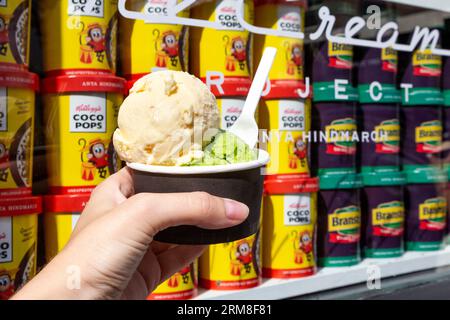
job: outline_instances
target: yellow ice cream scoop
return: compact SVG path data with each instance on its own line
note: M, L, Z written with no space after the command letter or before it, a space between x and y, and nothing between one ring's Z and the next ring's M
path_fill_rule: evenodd
M219 129L219 113L215 97L200 80L185 72L167 70L150 74L138 80L130 90L130 94L125 100L120 109L118 119L118 128L114 135L114 145L120 157L125 161L130 162L154 165L179 165L187 163L196 158L202 158L203 139L209 130Z

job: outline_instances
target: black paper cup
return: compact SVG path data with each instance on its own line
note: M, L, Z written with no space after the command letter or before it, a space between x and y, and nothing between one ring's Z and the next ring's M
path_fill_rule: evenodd
M261 171L262 167L266 165L269 160L269 156L267 152L259 149L259 156L257 160L249 162L226 165L208 166L191 166L187 167L169 166L156 166L133 163L127 164L133 171L135 193L179 193L201 191L220 197L232 199L246 204L250 209L248 218L240 225L224 229L208 230L193 226L181 226L169 228L158 233L154 239L160 242L176 244L189 244L194 245L223 243L230 242L245 238L257 232L260 224L260 215L264 176Z

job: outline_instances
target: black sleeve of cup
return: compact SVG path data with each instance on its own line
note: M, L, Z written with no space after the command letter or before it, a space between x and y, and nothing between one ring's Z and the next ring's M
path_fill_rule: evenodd
M172 227L162 231L157 234L154 239L161 242L176 244L187 244L196 245L224 243L239 240L254 234L258 231L260 222L260 214L263 186L263 176L259 167L250 170L220 173L193 175L181 175L157 174L133 170L133 176L135 192L140 193L146 192L151 193L181 193L188 192L203 191L216 196L232 199L246 204L250 210L248 218L240 225L229 228L217 230L208 230L192 226L184 226Z

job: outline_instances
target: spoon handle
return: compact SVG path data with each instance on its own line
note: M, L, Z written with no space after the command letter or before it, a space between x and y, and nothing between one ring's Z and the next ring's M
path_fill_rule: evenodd
M248 116L253 117L257 107L267 79L278 49L271 47L267 47L264 51L251 86L244 105L241 116Z

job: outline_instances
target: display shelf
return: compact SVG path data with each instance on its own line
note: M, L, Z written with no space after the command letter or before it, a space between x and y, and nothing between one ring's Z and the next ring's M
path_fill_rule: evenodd
M237 291L225 291L205 290L201 289L197 300L238 300L242 299L255 300L268 300L289 298L313 293L367 282L369 273L380 271L381 278L392 277L446 266L450 266L450 245L443 250L432 252L408 252L400 258L382 259L366 259L361 263L355 266L339 268L323 268L314 276L298 279L291 279L287 280L277 279L264 279L263 284L258 287L250 289ZM378 266L380 269L373 269L373 266Z
M450 2L446 0L385 0L383 1L394 3L402 4L406 5L419 7L429 9L444 11L450 12Z

